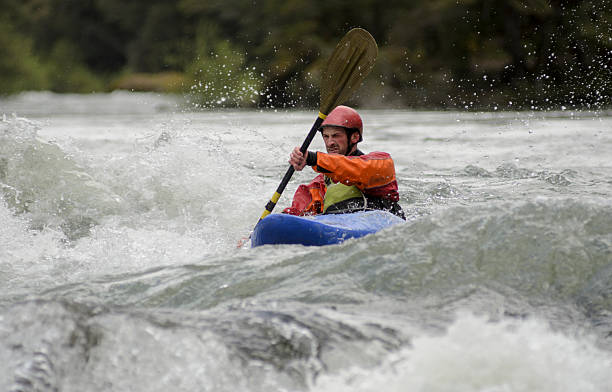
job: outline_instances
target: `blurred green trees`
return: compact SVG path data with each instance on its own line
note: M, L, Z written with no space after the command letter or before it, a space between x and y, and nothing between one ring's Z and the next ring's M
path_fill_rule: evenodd
M0 17L0 92L5 93L14 93L22 90L35 89L44 89L48 88L47 77L38 57L33 53L32 46L32 40L28 37L15 31L15 29L7 18Z
M319 74L327 58L342 35L352 27L365 27L378 41L380 53L375 69L353 100L355 104L384 107L421 107L506 109L510 108L597 107L609 106L612 101L612 6L608 0L392 0L315 1L297 0L131 0L0 0L0 93L6 94L31 89L80 92L105 91L115 87L174 91L177 85L199 106L275 106L316 106ZM173 77L156 77L160 73ZM149 83L141 81L149 75Z

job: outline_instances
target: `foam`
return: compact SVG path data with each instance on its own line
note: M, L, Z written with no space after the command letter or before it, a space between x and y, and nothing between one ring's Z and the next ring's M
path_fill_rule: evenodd
M496 392L523 391L607 391L612 384L612 359L608 353L598 349L591 338L577 334L571 336L550 330L544 322L534 319L490 322L483 318L465 314L459 316L444 334L435 336L419 336L414 338L412 346L389 356L380 366L370 369L354 369L335 375L327 375L320 378L314 391L344 391L363 392L384 390L389 392L410 391L455 391L459 392L478 391Z

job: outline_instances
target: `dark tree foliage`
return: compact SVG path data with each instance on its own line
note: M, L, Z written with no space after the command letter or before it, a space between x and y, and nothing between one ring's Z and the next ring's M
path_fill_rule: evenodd
M608 0L391 0L316 1L296 0L132 0L0 0L0 93L10 93L25 89L50 89L56 91L85 91L108 88L119 74L175 72L183 76L183 87L203 106L316 106L319 76L327 58L342 35L352 27L362 27L371 32L379 44L380 52L376 67L364 86L353 99L355 104L386 107L429 107L477 109L528 109L610 107L612 95L612 6Z

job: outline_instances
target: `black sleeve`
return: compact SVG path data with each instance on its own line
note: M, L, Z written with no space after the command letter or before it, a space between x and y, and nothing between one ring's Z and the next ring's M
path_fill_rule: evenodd
M317 153L312 151L308 151L308 154L306 158L306 164L309 166L315 166L317 162Z

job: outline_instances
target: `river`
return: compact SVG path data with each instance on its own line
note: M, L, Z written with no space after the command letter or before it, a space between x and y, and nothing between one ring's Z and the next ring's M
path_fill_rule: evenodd
M327 247L273 246L236 248L237 241L249 234L286 169L289 151L301 143L316 116L316 110L188 110L180 98L144 93L66 95L30 93L0 99L0 344L0 391L612 391L612 111L471 112L390 110L363 110L364 134L363 151L386 151L393 156L407 222L366 237ZM279 202L280 207L288 205L297 186L315 176L309 169L296 173ZM310 147L323 150L319 136Z

